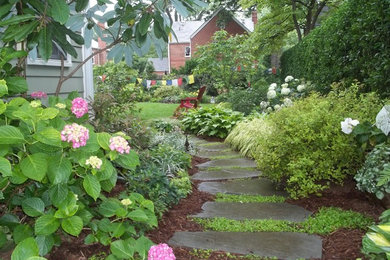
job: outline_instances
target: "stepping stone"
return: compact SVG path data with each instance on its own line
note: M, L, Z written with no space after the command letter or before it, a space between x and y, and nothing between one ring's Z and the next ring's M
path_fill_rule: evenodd
M224 182L203 182L199 184L198 188L200 191L207 192L213 194L221 193L232 194L240 194L255 195L270 196L274 195L281 196L286 196L285 192L276 190L274 184L270 180L262 178L257 179L252 179L240 180Z
M207 140L202 139L195 136L190 136L189 135L188 140L191 142L196 145L206 144L209 143Z
M259 177L261 174L261 172L256 170L252 170L235 168L233 169L223 169L216 171L201 171L192 176L192 179L197 180L205 181L220 180L230 179L247 178Z
M172 238L167 242L172 246L185 247L201 249L208 249L246 255L253 254L264 257L276 257L279 259L295 259L302 258L309 259L314 258L321 259L322 255L322 242L320 237L313 235L308 235L303 233L283 232L257 232L253 233L239 232L218 232L210 231L208 232L176 232Z
M295 205L284 203L250 203L228 202L206 202L202 207L203 212L196 214L191 217L206 218L222 217L235 220L256 219L264 219L285 220L293 222L303 222L306 218L312 214L312 213L308 211L301 207Z
M244 158L237 158L233 159L221 159L213 160L200 164L197 165L198 168L201 169L212 167L218 167L227 168L232 167L237 168L241 167L252 168L256 168L256 162L252 160Z
M230 149L230 147L223 143L218 142L214 143L209 143L198 145L198 147L196 147L200 150L207 151L221 151L225 150Z
M196 151L194 155L205 158L207 158L219 156L232 156L236 155L240 156L240 154L236 152L229 149L218 151L209 151L196 149Z

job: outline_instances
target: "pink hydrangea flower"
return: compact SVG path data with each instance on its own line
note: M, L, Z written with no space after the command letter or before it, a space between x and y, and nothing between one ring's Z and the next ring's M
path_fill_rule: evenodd
M32 98L40 98L38 99L43 98L47 98L47 94L45 92L41 91L35 91L37 92L32 92L31 95Z
M130 145L129 147L127 140L120 136L115 136L110 138L110 143L109 147L112 151L116 151L115 150L122 154L125 153L127 153L127 155L130 151Z
M176 260L176 258L173 252L172 248L170 248L167 244L163 243L163 244L156 245L151 247L148 253L148 260Z
M83 98L79 97L74 99L73 98L71 110L74 115L78 118L82 117L82 116L88 112L88 104Z
M74 123L70 125L65 125L64 129L61 132L61 140L64 141L68 142L72 142L72 147L74 148L78 148L86 145L86 142L89 138L89 130L85 127Z

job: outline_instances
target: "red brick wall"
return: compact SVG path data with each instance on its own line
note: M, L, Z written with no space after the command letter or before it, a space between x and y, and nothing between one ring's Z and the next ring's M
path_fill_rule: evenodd
M184 66L186 60L190 59L190 57L185 57L185 47L190 46L190 43L172 43L170 44L169 45L170 64L170 68L176 68L176 69L182 66Z
M191 51L193 56L196 50L198 44L199 45L204 45L210 42L213 35L216 31L220 30L220 29L217 25L218 15L216 15L208 24L191 39L192 47ZM230 35L243 34L247 32L236 22L232 19L226 24L225 29Z

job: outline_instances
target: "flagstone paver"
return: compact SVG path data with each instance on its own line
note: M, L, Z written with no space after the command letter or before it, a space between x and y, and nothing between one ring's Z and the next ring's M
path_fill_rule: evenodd
M202 145L198 145L197 147L199 150L206 151L221 151L226 150L231 148L226 144L222 143L213 143L212 145L206 144Z
M234 169L224 169L213 171L200 171L191 177L195 180L209 181L218 180L233 179L248 178L259 177L261 174L261 172L256 170L241 169L237 168L232 168Z
M238 180L223 182L203 182L199 184L198 189L201 191L207 192L213 194L219 193L234 194L261 195L264 196L271 196L275 195L284 196L287 194L284 192L275 190L275 186L270 180L263 178L257 179L250 179Z
M196 149L194 155L205 158L215 157L220 156L229 156L240 155L236 152L228 149L219 151L208 151Z
M196 214L191 217L206 218L222 217L235 220L256 219L264 219L285 220L293 222L300 222L304 221L307 217L313 214L301 207L295 205L284 203L250 203L228 202L206 202L202 207L203 212Z
M203 169L211 167L231 168L232 167L239 168L237 167L249 168L253 168L257 167L255 161L244 158L237 158L233 159L221 159L213 160L200 164L196 165L199 169Z
M247 255L248 254L253 254L266 257L276 257L280 259L317 258L321 258L322 252L322 245L321 238L317 236L300 233L286 232L257 232L253 233L239 232L220 232L208 231L206 232L176 232L169 242L170 245L202 249L207 249L216 250Z

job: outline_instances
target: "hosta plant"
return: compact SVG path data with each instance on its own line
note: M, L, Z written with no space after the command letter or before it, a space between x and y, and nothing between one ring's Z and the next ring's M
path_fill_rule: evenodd
M188 132L198 135L215 136L221 138L225 138L237 123L242 120L243 114L239 112L233 111L229 109L225 109L218 106L210 107L207 108L203 107L197 110L192 110L186 113L181 121L183 129Z
M116 184L118 174L125 171L134 170L139 163L138 154L129 147L124 134L95 133L93 127L87 123L87 108L83 100L73 93L67 99L53 98L49 99L49 107L44 107L36 100L30 102L23 98L14 98L8 102L0 101L0 243L0 247L11 242L17 244L11 259L27 259L31 256L48 254L54 245L58 243L62 235L78 236L85 227L93 228L94 221L100 221L107 217L94 207L102 208L107 200L112 201L103 196L102 191L109 192ZM119 202L114 212L116 216L129 221L126 225L135 227L140 224L154 226L156 221L153 211L153 203L141 200L139 196L132 199L130 194L130 199L134 201L133 207L122 208ZM119 259L125 258L134 253L134 249L129 250L126 257L114 250L118 244L122 243L129 247L127 242L116 242L125 239L130 240L138 235L113 235L109 232L109 236L97 241L110 244L112 251ZM107 210L112 210L113 204L110 205ZM27 251L32 254L23 255ZM145 255L144 252L137 253ZM6 90L1 93L6 94Z
M362 243L363 247L362 248L362 252L370 259L390 259L390 222L389 220L390 210L385 210L382 214L380 218L381 219L381 223L377 225L369 226L369 230L363 238Z

